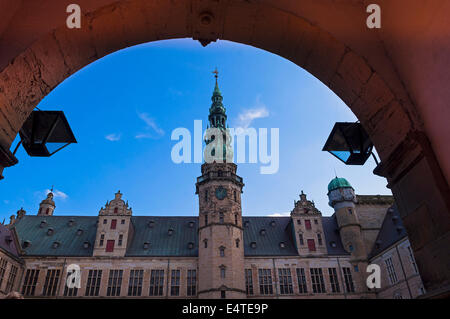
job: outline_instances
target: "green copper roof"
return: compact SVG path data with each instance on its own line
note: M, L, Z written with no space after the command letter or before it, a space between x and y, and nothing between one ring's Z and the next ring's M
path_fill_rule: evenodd
M97 226L98 216L25 216L16 222L15 226L18 236L19 243L25 256L68 256L89 257L93 255ZM128 243L125 256L154 257L168 256L198 257L198 217L190 216L175 217L151 216L132 216L131 220L134 230ZM244 231L244 256L294 256L298 255L295 245L292 221L290 217L243 217ZM331 217L322 217L328 253L336 255L344 255L347 253L339 246L340 240L338 234L336 221ZM337 242L337 248L332 248L328 244L332 241ZM52 229L50 235L48 229ZM55 247L55 242L59 244ZM144 244L148 243L148 248Z
M352 187L350 183L344 178L340 178L336 177L328 184L328 191L331 191L340 188L345 188Z

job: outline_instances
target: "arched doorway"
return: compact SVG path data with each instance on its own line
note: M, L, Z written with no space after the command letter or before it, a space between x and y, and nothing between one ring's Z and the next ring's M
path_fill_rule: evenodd
M40 100L67 77L86 65L107 54L135 44L166 39L192 37L205 45L217 39L224 39L254 46L282 56L310 72L337 94L352 110L366 129L377 148L382 161L376 172L387 178L403 217L411 239L426 288L430 291L441 289L448 291L450 280L448 248L450 240L449 196L448 179L450 175L450 153L446 147L436 147L447 143L439 135L439 129L429 124L430 118L421 101L429 95L417 93L414 98L408 89L421 81L411 84L405 74L404 66L393 62L392 57L395 51L388 51L383 40L392 41L389 37L365 27L366 12L363 3L350 3L337 5L332 2L311 2L296 6L283 1L215 1L211 0L173 1L142 0L124 1L78 1L84 13L81 29L68 29L65 24L67 1L59 1L55 7L50 1L42 0L28 4L12 1L5 4L1 45L13 43L0 55L0 142L4 149L9 148L26 118ZM445 117L448 113L435 120L445 131ZM436 100L437 109L445 105ZM446 88L435 86L436 92ZM28 22L21 26L21 18ZM402 9L392 4L392 9Z

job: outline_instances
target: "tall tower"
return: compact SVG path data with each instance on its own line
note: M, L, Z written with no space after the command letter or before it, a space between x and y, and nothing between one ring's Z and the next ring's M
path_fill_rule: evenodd
M355 206L357 201L354 189L346 179L336 177L328 184L328 191L329 205L334 208L341 239L344 249L351 254L350 261L352 263L354 272L360 274L354 274L362 278L359 282L365 283L365 272L367 265L367 252L362 235L361 226ZM364 289L362 286L360 289Z
M244 249L241 204L241 195L244 184L242 178L236 175L237 166L232 161L232 151L228 143L223 143L223 159L209 163L202 164L201 169L202 175L197 178L196 193L199 198L199 289L198 294L199 298L245 298L244 255ZM221 134L224 141L229 141L230 136L226 126L226 115L217 81L218 73L216 69L215 74L216 81L208 120L211 128L215 129L216 134ZM213 136L205 141L208 146L217 137ZM214 155L216 150L212 148L205 156Z
M53 188L47 195L46 199L45 199L41 202L39 207L38 216L52 216L56 207L53 198L54 197L53 192L52 194Z

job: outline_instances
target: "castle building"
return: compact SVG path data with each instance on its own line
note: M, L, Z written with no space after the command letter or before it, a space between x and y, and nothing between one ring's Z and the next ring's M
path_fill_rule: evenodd
M210 127L219 132L205 140L208 145L216 139L223 139L223 149L208 148L205 158L222 150L222 160L206 162L201 166L201 176L197 178L196 187L199 203L198 217L133 216L132 208L123 199L120 191L100 209L98 216L58 216L51 191L41 203L36 215L28 215L22 209L12 216L9 225L0 225L0 297L16 290L26 298L298 298L415 298L424 293L420 275L404 228L400 219L392 196L358 195L346 179L336 177L328 185L329 205L335 210L332 216L323 216L302 191L289 217L242 217L241 195L244 185L243 178L237 175L237 165L233 163L226 122L227 118L218 84L216 72L216 82L208 118ZM381 267L381 288L368 289L366 282L368 265L374 263Z

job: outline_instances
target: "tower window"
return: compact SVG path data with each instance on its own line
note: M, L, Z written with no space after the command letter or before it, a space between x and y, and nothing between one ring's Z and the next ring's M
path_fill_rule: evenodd
M205 214L205 225L209 224L208 223L208 216L209 215Z
M209 201L208 200L208 192L209 191L205 190L205 194L204 199L205 197L205 202Z
M236 241L236 248L239 248L240 240L238 239L236 239L235 243Z
M322 246L323 242L322 241L322 237L320 233L317 234L318 241L318 245L321 246Z
M304 245L304 242L303 235L301 232L299 235L299 239L300 245Z
M226 276L226 271L224 270L226 270L224 266L221 266L220 269L220 274L222 279L224 279Z
M309 230L311 229L311 224L310 220L305 220L305 227L308 231Z
M118 220L114 219L112 221L111 219L111 224L110 229L116 229L117 221Z
M235 225L239 224L238 223L238 216L239 215L235 214Z
M114 247L115 241L113 240L107 240L106 246L106 250L104 251L108 252L112 252L114 251Z
M219 223L224 223L224 215L221 211L221 213L219 213Z
M309 251L316 251L315 243L314 239L308 239L307 242Z
M208 246L208 241L206 238L204 241L204 248L207 248Z
M234 197L234 201L237 201L237 193L235 189L233 193Z
M225 257L225 247L220 247L219 249L220 253L220 257Z

